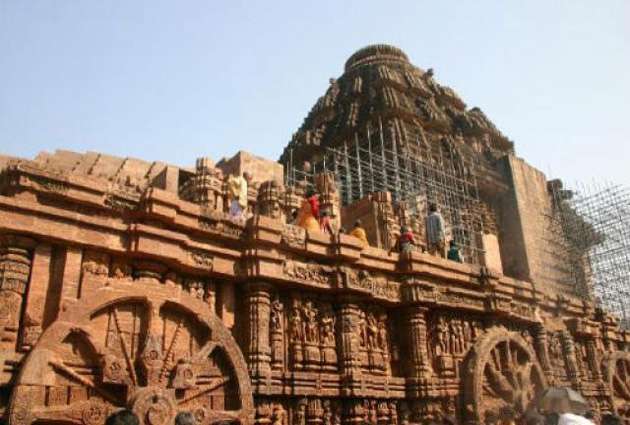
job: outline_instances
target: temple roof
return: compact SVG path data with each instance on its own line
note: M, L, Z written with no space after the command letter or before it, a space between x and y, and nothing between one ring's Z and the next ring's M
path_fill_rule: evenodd
M325 94L318 99L282 155L281 162L287 163L289 149L294 160L308 160L321 147L337 147L348 141L354 142L356 136L365 138L366 126L377 126L376 122L387 121L400 129L402 140L411 140L419 138L419 133L426 132L440 135L463 136L468 147L479 143L498 156L513 151L513 145L496 127L478 107L469 108L454 90L437 82L432 69L424 70L412 64L406 54L399 48L384 44L375 44L363 48L352 54L346 62L344 73L337 78L330 79L330 85Z

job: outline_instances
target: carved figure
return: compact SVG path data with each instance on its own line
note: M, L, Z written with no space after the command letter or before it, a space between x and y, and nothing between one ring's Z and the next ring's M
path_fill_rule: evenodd
M286 411L280 403L278 403L274 404L272 419L272 425L286 425Z
M312 302L308 300L304 305L302 310L305 320L305 342L314 343L318 343L317 311Z
M294 342L300 342L304 340L304 325L302 319L302 315L299 304L296 303L293 307L292 313L290 319L291 327L291 340Z
M377 343L378 348L386 352L388 351L388 345L387 322L387 316L384 314L382 314L379 319L378 324L378 345Z
M306 425L306 414L307 402L305 399L301 399L303 400L298 401L297 406L295 411L293 424L298 425Z
M270 322L272 331L282 331L282 319L283 315L284 307L282 303L278 297L276 297L271 304L271 317Z
M367 336L368 348L374 349L378 348L378 342L377 344L379 334L378 325L374 312L368 312L367 317L366 332Z

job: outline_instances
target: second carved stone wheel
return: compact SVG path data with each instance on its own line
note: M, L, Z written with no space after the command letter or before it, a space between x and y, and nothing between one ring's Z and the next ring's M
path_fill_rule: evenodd
M522 414L535 400L536 395L540 395L546 386L545 378L534 351L520 335L502 328L494 328L485 333L472 349L466 360L465 374L463 383L464 387L464 410L468 420L484 422L486 416L491 412L497 414L505 405L514 408L517 414Z
M137 414L144 425L171 425L177 412L188 411L194 414L199 424L226 423L250 423L253 416L253 400L245 361L239 348L230 333L204 303L191 297L176 287L156 283L151 286L129 282L116 282L99 290L87 300L80 300L61 314L60 318L46 330L27 358L18 377L9 409L9 424L64 423L92 425L103 424L108 415L122 408L129 408Z
M611 402L616 414L623 418L626 424L630 424L630 352L617 351L608 355L604 362L606 368L607 380L611 393Z

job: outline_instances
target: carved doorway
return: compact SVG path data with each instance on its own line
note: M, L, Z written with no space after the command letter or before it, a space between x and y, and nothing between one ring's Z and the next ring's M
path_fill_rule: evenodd
M483 335L470 351L466 359L466 365L464 369L463 386L464 416L468 421L484 423L486 415L491 412L497 414L505 405L514 408L517 414L522 414L533 403L546 387L546 381L533 349L518 333L511 332L503 328L493 328Z
M623 418L626 424L630 424L630 352L617 351L610 354L605 358L604 362L606 369L606 378L611 394L611 403L616 414Z
M129 408L137 414L144 425L170 425L179 411L193 412L199 424L230 423L250 424L253 413L253 399L245 360L233 337L207 305L174 286L149 283L115 282L99 290L87 300L81 300L61 313L60 318L46 330L25 361L15 385L9 409L9 424L58 423L94 425L104 423L106 417L120 408Z

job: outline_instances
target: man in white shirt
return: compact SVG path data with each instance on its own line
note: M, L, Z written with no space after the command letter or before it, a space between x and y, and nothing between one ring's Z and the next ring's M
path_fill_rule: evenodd
M588 419L582 416L576 414L570 413L562 413L559 418L558 425L594 425L594 423Z

